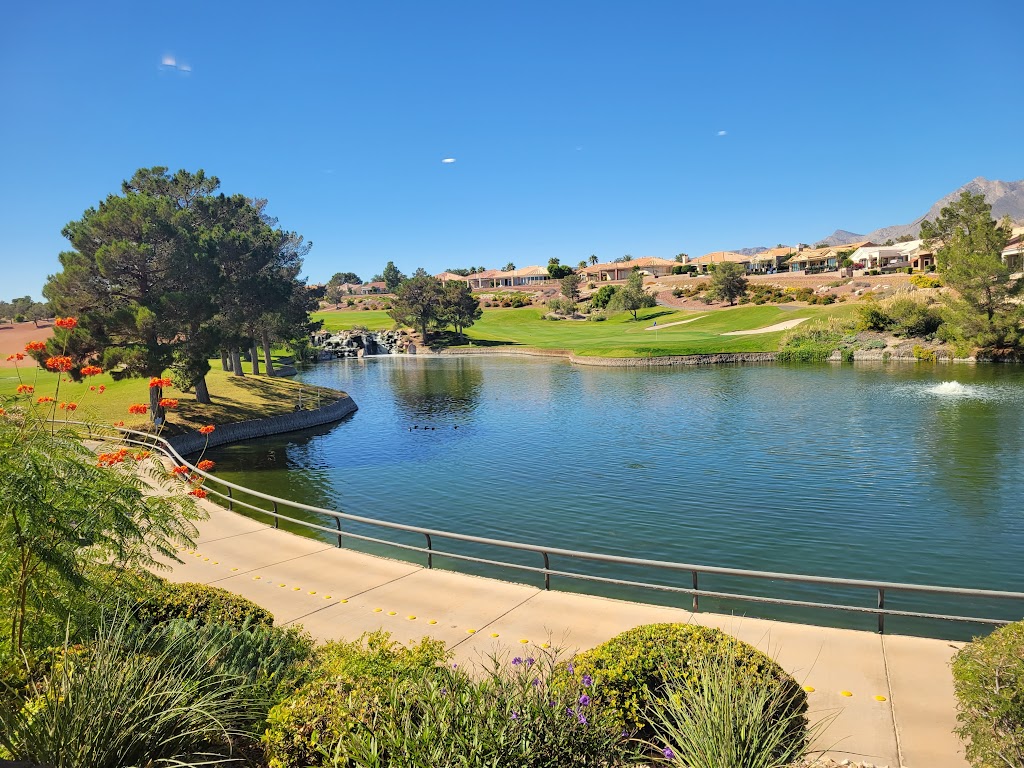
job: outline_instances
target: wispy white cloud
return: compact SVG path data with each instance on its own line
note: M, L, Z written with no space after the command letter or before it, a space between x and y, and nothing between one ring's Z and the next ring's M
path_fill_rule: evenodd
M186 75L191 73L192 69L191 65L184 62L179 62L176 56L172 54L166 54L161 58L161 62L158 68L163 71L176 71Z
M725 130L720 130L717 132L717 136L722 137L727 135L727 131Z
M446 157L441 160L441 163L446 164L451 164L456 162L456 159L453 157Z

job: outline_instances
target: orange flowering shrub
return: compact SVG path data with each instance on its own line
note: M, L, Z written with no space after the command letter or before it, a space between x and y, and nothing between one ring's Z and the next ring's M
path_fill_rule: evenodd
M55 401L55 398L51 396L42 396L37 399L37 404L41 404L53 402Z
M77 319L72 317L61 318L60 316L55 319L55 326L61 328L70 330L75 328L78 323Z
M6 359L8 361L19 361L24 360L25 356L24 354L19 352L20 353L16 353L8 355Z
M133 404L129 406L128 411L130 414L143 415L148 412L148 405L144 404Z
M91 376L98 375L103 373L103 369L98 366L90 365L82 368L80 372L83 376Z
M17 387L17 394L32 394L35 390L34 386L30 385L22 384Z
M196 465L199 470L204 471L208 471L212 470L215 466L215 462L211 460L205 459L202 460Z
M171 473L175 475L186 475L190 472L190 468L185 465L180 465L172 468Z
M148 458L152 455L150 450L144 450L133 454L133 458L137 461L141 461Z
M46 343L41 341L32 341L27 344L25 348L26 352L30 353L36 351L46 351Z
M177 408L180 402L176 399L164 398L159 401L159 406L166 409L170 409Z
M73 411L77 410L77 404L73 402L61 402L58 407L62 410Z
M128 455L128 449L122 448L117 451L99 454L97 458L97 466L104 467L111 467L124 461Z
M189 491L189 495L202 499L207 497L207 492L201 488L195 488Z
M50 370L61 372L66 372L71 370L73 366L73 363L70 357L64 356L52 356L46 360L45 365Z
M205 425L207 426L200 427L198 431L201 434L207 435L211 433L215 430L215 425Z
M150 379L149 386L150 388L159 387L170 387L174 384L171 378L165 378L154 377Z

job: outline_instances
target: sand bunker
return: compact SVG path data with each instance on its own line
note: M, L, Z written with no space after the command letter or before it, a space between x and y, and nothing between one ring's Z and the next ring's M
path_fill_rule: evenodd
M766 327L755 329L734 331L721 334L728 336L751 335L775 332L790 329L810 318L800 318L785 321Z
M689 323L705 318L708 315L703 315L701 316L695 317L659 325L654 325L644 328L645 331L657 330L678 325Z

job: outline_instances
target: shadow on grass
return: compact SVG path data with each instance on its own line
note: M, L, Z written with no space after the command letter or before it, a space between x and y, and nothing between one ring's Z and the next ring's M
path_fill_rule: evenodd
M436 352L451 347L468 346L471 342L473 346L484 347L513 346L520 345L520 343L511 341L474 338L472 339L464 335L458 335L451 331L445 331L435 334L432 338L429 346L431 350Z

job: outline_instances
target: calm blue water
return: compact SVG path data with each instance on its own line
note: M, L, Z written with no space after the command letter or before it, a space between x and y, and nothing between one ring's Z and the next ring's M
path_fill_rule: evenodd
M220 476L269 493L359 515L502 539L660 560L842 577L1024 591L1024 415L1024 367L911 365L731 366L682 369L579 368L564 361L533 358L382 358L326 363L302 374L303 382L346 390L361 410L332 428L257 441L212 451ZM873 629L874 617L708 600L700 608ZM874 592L832 591L706 576L701 588L799 597L814 594L874 606ZM888 607L976 615L978 610L1019 619L1024 606L889 595ZM617 588L556 578L551 586L689 606L690 596ZM886 630L954 636L980 629L889 618ZM690 576L588 566L592 572L689 586ZM438 560L437 565L539 584L538 576ZM498 556L497 552L451 544L453 551ZM581 565L556 558L551 567L573 571ZM519 561L540 566L540 556L525 555ZM422 536L398 538L422 546Z

